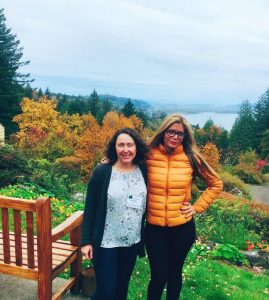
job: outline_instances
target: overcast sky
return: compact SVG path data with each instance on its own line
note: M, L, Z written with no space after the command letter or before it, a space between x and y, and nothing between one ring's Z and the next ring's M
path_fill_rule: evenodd
M269 86L269 0L263 0L202 0L160 0L105 0L1 0L1 5L5 10L8 25L17 36L24 48L24 60L32 60L25 70L30 73L35 80L33 86L44 89L48 86L51 91L73 94L89 95L95 87L99 94L107 94L168 103L182 103L235 104L247 99L254 103Z

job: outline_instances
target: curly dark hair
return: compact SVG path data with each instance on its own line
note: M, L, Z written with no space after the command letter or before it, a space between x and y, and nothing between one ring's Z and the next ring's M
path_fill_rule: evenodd
M106 150L106 156L108 159L110 164L114 165L117 161L118 159L116 151L116 141L119 135L122 134L126 134L130 136L134 141L136 145L136 155L133 162L134 164L138 164L144 162L147 158L148 157L149 149L145 142L144 142L142 138L137 132L130 128L126 127L126 128L119 129L114 135L108 143Z

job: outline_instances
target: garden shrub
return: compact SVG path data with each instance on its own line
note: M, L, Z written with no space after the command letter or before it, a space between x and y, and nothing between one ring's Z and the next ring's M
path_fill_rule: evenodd
M258 157L255 151L253 150L249 150L251 151L242 152L240 153L239 158L239 163L241 163L251 166L256 166L256 162L258 161Z
M268 174L264 174L263 176L264 180L264 182L269 183L269 172Z
M27 160L21 151L16 149L10 145L6 145L2 147L0 147L0 187L2 186L3 187L8 185L17 183L22 181L29 176L30 171L28 168L28 164Z
M256 169L255 165L251 166L244 163L239 163L239 164L235 166L235 173L243 182L251 184L263 184L263 181L262 176Z
M53 227L61 223L73 213L78 210L83 210L85 204L81 202L74 202L64 199L56 198L54 194L41 187L37 185L32 183L28 183L24 182L25 183L15 185L11 185L0 189L0 194L10 197L17 197L25 199L36 199L42 196L51 198L52 217L52 221Z
M261 173L264 174L269 174L269 165L264 165L261 170Z
M247 264L247 260L244 254L241 253L237 247L231 244L220 244L222 245L217 245L215 248L210 254L213 258L215 258L228 261L232 263L234 263L238 265Z
M220 175L223 182L223 191L229 192L233 190L234 188L238 188L243 194L248 195L249 195L249 190L247 186L242 180L235 176L227 172L224 172L220 174Z
M197 232L200 237L206 240L211 240L223 244L232 244L240 249L244 249L246 240L249 240L257 242L261 240L261 234L260 229L257 228L256 220L251 216L249 214L250 208L247 204L243 204L238 201L229 201L221 199L215 201L204 214L196 216Z
M58 197L70 199L73 194L81 190L81 179L79 175L75 172L62 167L62 165L58 163L53 163L45 159L32 159L30 163L32 171L31 177L31 181L39 186L43 187L45 189L50 191Z

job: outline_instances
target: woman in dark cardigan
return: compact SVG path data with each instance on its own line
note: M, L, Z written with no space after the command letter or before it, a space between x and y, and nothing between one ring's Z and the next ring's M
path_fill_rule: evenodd
M116 132L108 144L106 153L109 163L100 165L96 167L89 181L84 211L84 215L82 227L82 252L86 258L93 260L96 276L96 281L97 287L96 292L91 299L95 300L99 299L106 300L123 300L127 299L128 286L137 256L144 256L144 247L143 228L145 216L146 200L146 184L147 174L146 167L144 163L147 157L148 149L146 145L139 135L133 130L129 128L123 128Z

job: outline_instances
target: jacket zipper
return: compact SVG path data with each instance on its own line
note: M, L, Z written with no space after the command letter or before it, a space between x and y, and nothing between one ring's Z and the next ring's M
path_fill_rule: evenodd
M168 202L167 204L168 200L168 185L169 169L169 157L168 160L167 174L166 179L166 190L165 205L165 226L168 226L168 210L167 212Z

